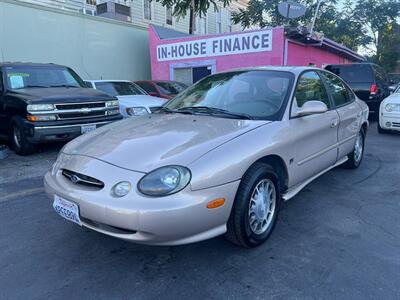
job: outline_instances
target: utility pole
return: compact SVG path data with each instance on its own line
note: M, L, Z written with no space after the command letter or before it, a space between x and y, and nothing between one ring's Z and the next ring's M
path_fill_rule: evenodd
M313 18L312 24L310 30L310 35L309 33L310 37L311 37L313 33L316 20L320 7L321 1L323 0L318 0L317 6L315 14Z

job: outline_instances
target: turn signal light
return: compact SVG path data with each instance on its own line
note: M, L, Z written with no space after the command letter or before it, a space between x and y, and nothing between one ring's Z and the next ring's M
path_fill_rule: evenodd
M38 117L37 116L29 115L27 117L28 122L29 121L37 121L38 119Z
M225 199L223 198L217 198L219 199L215 199L209 202L208 201L207 208L210 209L214 209L224 205L225 201Z

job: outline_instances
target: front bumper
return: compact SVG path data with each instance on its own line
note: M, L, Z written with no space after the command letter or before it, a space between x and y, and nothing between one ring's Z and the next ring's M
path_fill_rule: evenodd
M400 113L381 113L379 117L379 123L380 127L386 130L400 131Z
M81 135L81 130L82 126L89 125L96 125L96 129L97 128L122 119L122 115L117 115L114 117L112 117L105 120L104 119L94 120L89 120L78 122L71 123L61 122L53 121L55 122L30 122L25 120L23 126L27 134L27 138L29 142L34 143L40 143L50 141L66 141L71 140Z
M240 181L197 191L191 191L190 185L180 192L169 196L156 198L144 196L137 191L136 184L144 174L120 168L98 160L82 156L61 154L54 168L46 174L44 182L46 191L50 198L54 199L55 194L70 201L75 202L79 207L82 225L93 230L118 238L139 243L157 245L175 245L191 243L211 238L226 233L226 224L229 217L235 195ZM98 179L104 182L105 186L100 190L94 190L90 187L72 183L60 173L63 168L84 174ZM111 189L117 182L129 180L133 186L129 194L121 198L116 198L111 195ZM208 209L206 206L209 201L222 197L226 199L225 205L215 209Z

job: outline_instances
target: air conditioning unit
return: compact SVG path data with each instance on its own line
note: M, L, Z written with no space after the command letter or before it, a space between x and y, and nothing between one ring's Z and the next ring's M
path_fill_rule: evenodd
M107 2L96 5L97 15L98 16L104 17L121 21L130 22L131 22L131 10L129 6L123 5L111 1Z
M94 9L88 8L84 8L80 10L81 13L87 15L96 16L96 10Z

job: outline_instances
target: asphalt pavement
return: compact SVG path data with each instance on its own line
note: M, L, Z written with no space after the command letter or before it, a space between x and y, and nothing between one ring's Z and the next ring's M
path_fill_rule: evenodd
M59 217L52 209L51 201L45 197L41 179L56 157L59 145L44 147L40 153L27 157L20 157L12 153L6 160L0 160L0 299L227 299L400 299L400 135L379 135L376 131L376 124L372 124L367 139L366 151L362 165L358 170L334 169L313 182L294 198L285 204L274 232L266 244L250 250L234 246L221 237L190 245L171 247L153 247L127 243L80 227Z

